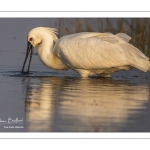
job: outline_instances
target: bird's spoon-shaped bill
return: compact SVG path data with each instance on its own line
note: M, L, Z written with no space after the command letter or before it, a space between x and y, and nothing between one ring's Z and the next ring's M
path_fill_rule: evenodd
M21 73L22 72L23 73L27 73L28 75L29 71L29 70L31 62L33 52L34 48L30 43L29 41L27 44L27 50L25 58L22 69ZM24 72L24 68L29 54L30 53L30 58L27 72ZM29 52L31 51L31 53Z

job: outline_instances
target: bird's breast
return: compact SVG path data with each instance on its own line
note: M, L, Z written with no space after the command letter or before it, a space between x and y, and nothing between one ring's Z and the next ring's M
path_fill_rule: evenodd
M69 68L62 60L51 53L43 53L43 51L38 50L38 55L41 62L46 66L53 69L60 70L67 70Z

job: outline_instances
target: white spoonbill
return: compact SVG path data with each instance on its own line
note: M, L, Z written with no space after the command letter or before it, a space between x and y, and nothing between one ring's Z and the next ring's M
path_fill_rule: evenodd
M24 63L22 69L22 73L24 73L24 67L28 56L30 51L31 51L30 59L28 69L26 73L29 73L30 64L34 47L38 46L38 55L43 64L48 67L59 70L63 70L72 69L79 73L83 77L87 77L93 75L98 75L106 77L110 77L112 73L121 70L128 70L133 67L134 67L145 72L150 69L150 63L149 58L145 56L142 52L131 44L127 43L132 38L124 33L119 33L115 35L111 33L83 32L64 36L58 39L56 35L57 34L57 30L53 28L41 27L36 27L31 30L28 34L28 42L27 51Z

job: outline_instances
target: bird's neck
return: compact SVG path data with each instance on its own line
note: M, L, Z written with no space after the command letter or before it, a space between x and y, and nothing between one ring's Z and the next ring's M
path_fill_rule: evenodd
M38 54L41 61L45 66L55 69L67 69L68 67L56 56L55 51L54 44L53 40L45 39L45 41L44 39L38 48Z

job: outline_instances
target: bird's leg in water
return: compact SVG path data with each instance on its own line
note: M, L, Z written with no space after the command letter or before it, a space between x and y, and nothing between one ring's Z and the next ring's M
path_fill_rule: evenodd
M74 70L77 71L80 75L82 77L89 77L87 76L91 75L89 70L78 69Z
M99 76L103 77L107 77L105 78L110 77L111 77L111 74L107 74L104 73L100 74L99 75Z

